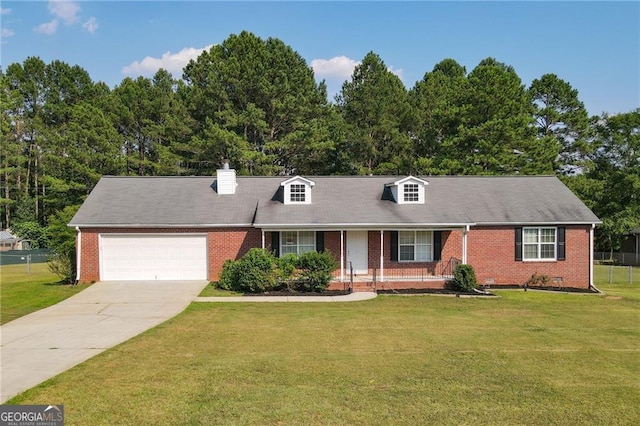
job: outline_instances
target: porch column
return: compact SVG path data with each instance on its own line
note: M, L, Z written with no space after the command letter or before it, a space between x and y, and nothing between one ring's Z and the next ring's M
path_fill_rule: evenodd
M383 267L384 259L384 230L380 230L380 281L384 283L384 265Z
M594 270L593 266L594 260L594 234L595 224L592 224L590 229L589 240L589 284L590 288L594 288Z
M265 232L263 228L261 231L261 248L264 249L265 249L266 246L265 241Z
M462 250L462 264L467 264L467 256L468 242L467 237L469 230L469 225L466 225L464 229L463 229Z
M342 283L344 280L344 266L345 268L344 261L344 231L340 229L340 266L341 264L340 271L340 279Z

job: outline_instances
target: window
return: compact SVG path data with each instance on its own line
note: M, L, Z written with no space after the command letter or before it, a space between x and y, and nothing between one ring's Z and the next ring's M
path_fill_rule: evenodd
M305 189L306 189L304 184L291 184L290 187L290 200L291 202L295 202L304 203L306 200L306 194Z
M299 255L311 251L315 251L315 231L283 231L281 234L280 252L282 256L289 254L295 254Z
M406 183L408 184L404 184L404 194L403 198L404 202L418 202L419 200L419 189L418 184L413 184Z
M556 228L523 228L523 260L556 260Z
M433 260L433 231L400 231L398 234L398 239L399 261L418 261L427 262Z

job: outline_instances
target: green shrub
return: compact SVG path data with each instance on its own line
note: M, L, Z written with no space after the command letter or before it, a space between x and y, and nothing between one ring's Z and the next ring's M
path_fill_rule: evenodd
M537 286L540 287L548 286L551 282L551 278L547 275L543 274L539 274L535 273L525 282L525 287Z
M297 266L299 270L299 276L296 280L296 290L310 292L321 292L326 289L332 278L332 273L338 266L332 254L327 251L322 252L307 252L300 256L297 261Z
M472 292L477 286L477 281L476 276L474 270L472 266L467 264L463 264L457 266L454 272L454 279L452 280L452 284L455 290L465 292Z
M273 290L277 284L275 267L276 263L274 256L264 249L254 248L248 251L241 259L235 261L229 260L224 262L222 271L220 276L219 287L223 289L241 292L255 293Z
M57 275L61 278L61 282L66 284L69 283L73 283L75 274L75 264L74 253L64 252L55 252L48 261L48 267L51 272Z

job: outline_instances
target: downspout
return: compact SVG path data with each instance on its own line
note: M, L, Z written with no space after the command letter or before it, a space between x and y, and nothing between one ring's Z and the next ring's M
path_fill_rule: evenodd
M384 230L380 230L380 282L384 282L384 264L383 266L384 260Z
M75 229L77 233L77 242L76 246L77 250L76 257L76 284L80 281L81 267L81 244L82 236L80 228L76 226Z
M345 266L344 261L344 231L340 229L340 266L341 264L340 271L340 281L344 283L344 270Z
M470 225L465 225L465 227L463 230L463 242L462 240L463 245L462 260L462 264L467 264L467 260L468 244L467 235L470 229Z
M265 243L265 232L263 228L261 231L261 248L264 250L266 246Z
M602 293L594 284L594 269L593 264L594 260L594 234L595 224L592 224L590 229L589 236L589 286L597 292Z

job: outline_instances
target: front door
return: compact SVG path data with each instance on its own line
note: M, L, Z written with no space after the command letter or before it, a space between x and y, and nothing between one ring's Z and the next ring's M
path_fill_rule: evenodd
M347 272L350 266L349 261L352 264L354 273L359 274L368 274L368 242L367 231L347 231Z

